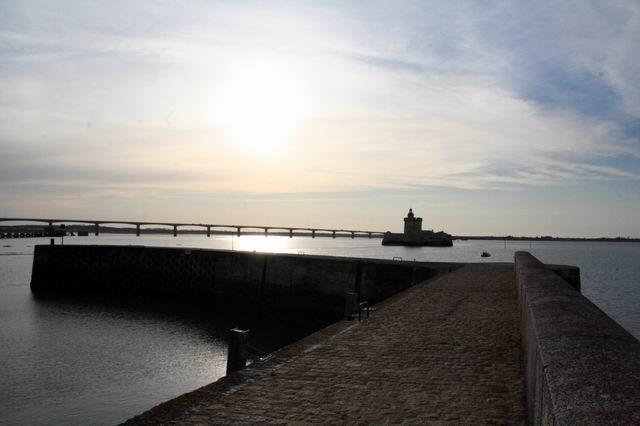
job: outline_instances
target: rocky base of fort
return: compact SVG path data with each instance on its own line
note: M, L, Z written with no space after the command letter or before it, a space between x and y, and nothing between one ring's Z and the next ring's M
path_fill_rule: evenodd
M421 237L415 239L407 237L405 234L388 232L383 235L382 245L412 246L415 247L429 246L434 247L449 247L454 246L450 235L443 232L436 233L428 231L423 231Z

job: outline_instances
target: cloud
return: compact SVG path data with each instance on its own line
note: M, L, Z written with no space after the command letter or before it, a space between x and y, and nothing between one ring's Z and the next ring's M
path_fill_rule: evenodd
M15 3L2 18L0 61L6 73L0 85L0 150L12 156L12 165L1 172L4 183L40 184L42 189L76 186L89 191L102 187L171 187L177 190L309 193L428 187L476 189L510 189L596 180L638 180L640 72L633 51L640 33L638 4L633 2L599 5L584 2L520 4L434 3L339 3L281 2L267 6L261 4L187 3L184 7L126 2L109 7L97 4L66 8L54 3L32 7ZM227 143L211 116L225 75L240 61L275 61L286 65L305 82L313 107L290 144L288 156L267 164Z
M609 116L618 108L620 112L639 116L640 111L637 107L640 97L637 88L639 84L638 61L634 59L634 40L640 32L640 5L633 1L606 3L571 1L558 4L554 2L538 2L534 4L514 3L485 8L473 28L481 45L492 50L495 55L507 57L508 61L502 71L502 77L527 98L543 102L548 106L567 107L588 114Z

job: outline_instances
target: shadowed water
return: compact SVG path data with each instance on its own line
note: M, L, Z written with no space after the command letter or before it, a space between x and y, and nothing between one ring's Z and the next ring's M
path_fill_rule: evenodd
M0 360L0 423L15 424L113 424L139 413L158 403L211 382L223 375L226 361L226 340L228 329L247 320L240 318L221 317L212 312L186 304L156 302L152 303L74 299L36 299L29 292L33 245L48 243L48 239L23 239L19 240L3 240L0 249ZM250 236L240 237L187 235L177 237L158 235L148 236L102 235L98 236L65 238L65 244L123 244L195 247L382 258L401 257L403 261L512 262L514 251L527 250L545 262L575 265L581 268L583 293L638 338L640 331L640 243L545 242L512 242L490 241L455 241L453 248L431 248L381 247L379 239L317 238L298 238ZM264 349L273 349L297 336L284 330L263 330L256 343ZM491 252L491 258L480 258L481 251Z

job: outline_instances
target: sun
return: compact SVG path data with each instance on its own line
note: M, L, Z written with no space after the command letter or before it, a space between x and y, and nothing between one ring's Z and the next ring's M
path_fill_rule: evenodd
M217 98L216 122L224 130L226 138L239 148L260 154L276 154L284 150L299 125L306 106L301 83L287 69L273 65L254 64L242 66L226 79Z

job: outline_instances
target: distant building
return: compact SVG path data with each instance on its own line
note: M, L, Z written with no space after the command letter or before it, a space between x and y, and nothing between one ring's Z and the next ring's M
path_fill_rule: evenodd
M453 245L451 235L442 231L436 233L432 230L426 231L422 231L422 223L423 219L415 216L411 208L404 220L404 234L386 232L381 243L385 245L427 246L432 246L449 247Z
M407 216L404 219L404 236L407 238L417 240L420 238L422 231L422 218L418 217L415 217L411 207Z

